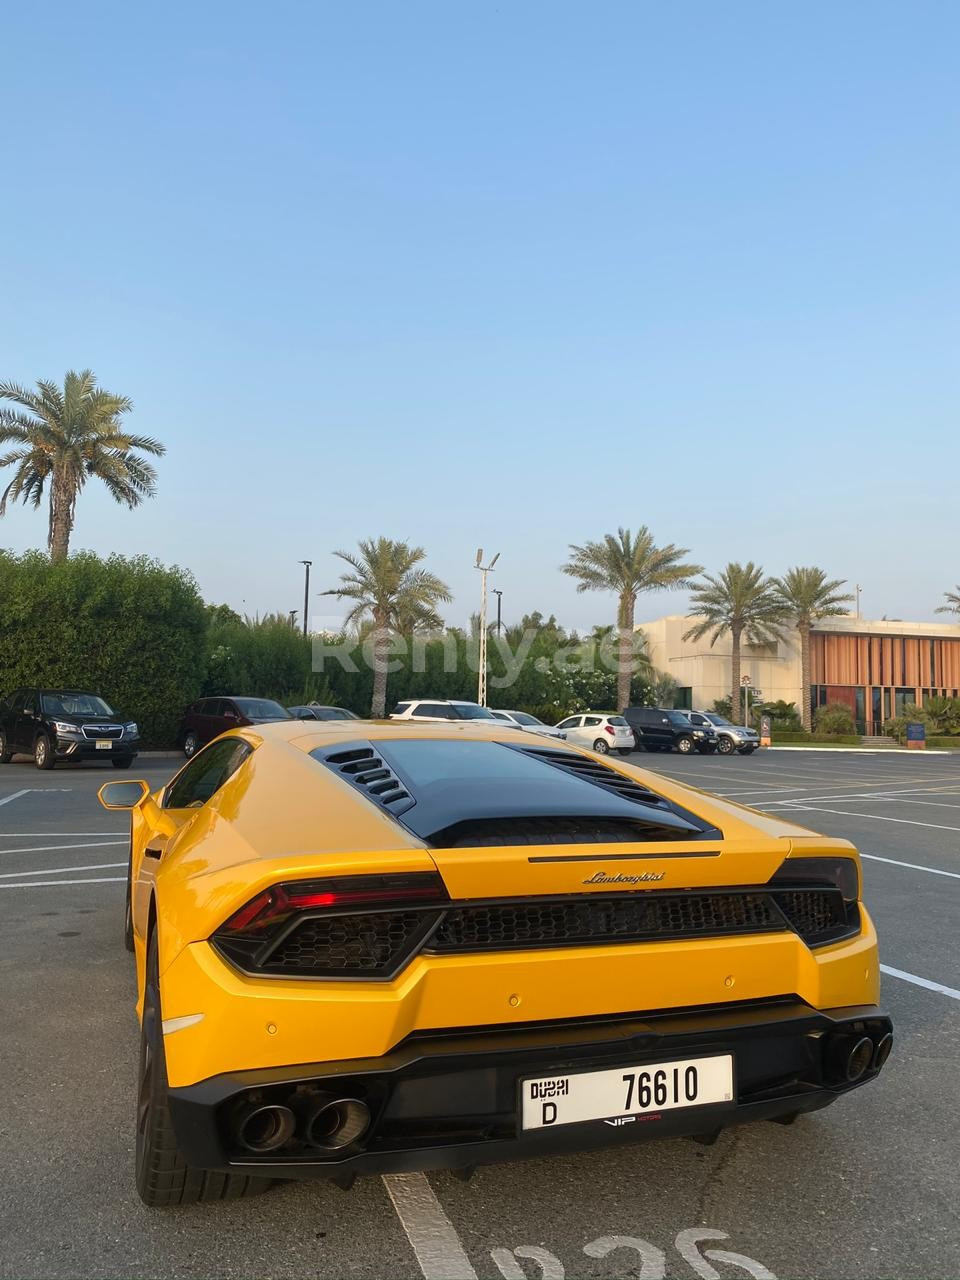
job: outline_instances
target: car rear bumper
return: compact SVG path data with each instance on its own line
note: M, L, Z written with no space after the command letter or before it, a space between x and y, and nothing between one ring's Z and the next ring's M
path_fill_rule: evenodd
M195 1167L290 1178L345 1178L353 1174L458 1167L597 1148L654 1137L711 1136L721 1128L763 1118L788 1121L800 1113L819 1109L877 1075L881 1065L875 1062L853 1083L844 1074L849 1047L865 1036L876 1046L891 1030L890 1020L876 1005L817 1010L791 995L786 997L690 1010L517 1026L414 1033L385 1056L224 1074L170 1092L170 1109L182 1156ZM519 1123L519 1083L526 1077L635 1066L720 1053L734 1056L734 1098L728 1102L641 1115L612 1124L605 1119L524 1132ZM328 1153L303 1144L304 1119L319 1097L360 1099L372 1117L367 1133L349 1146ZM289 1106L298 1119L293 1138L277 1151L260 1156L245 1152L235 1136L242 1109L251 1103Z

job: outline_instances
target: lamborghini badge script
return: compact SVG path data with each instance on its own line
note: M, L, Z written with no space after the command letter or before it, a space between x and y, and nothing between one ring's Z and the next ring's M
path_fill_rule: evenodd
M611 876L602 871L598 871L591 877L583 881L584 885L600 884L619 885L634 885L646 882L657 882L663 880L665 873L661 872L645 872L639 875L629 875L619 874Z

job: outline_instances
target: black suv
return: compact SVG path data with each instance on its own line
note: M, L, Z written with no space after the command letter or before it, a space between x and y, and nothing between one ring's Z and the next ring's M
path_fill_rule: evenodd
M77 691L29 688L16 690L0 703L0 764L8 763L14 754L31 754L38 769L52 769L57 762L84 759L109 759L116 768L128 768L139 750L139 732L137 724L116 715L108 704L96 694Z
M711 726L694 726L682 711L647 707L629 707L624 710L623 715L634 732L638 747L648 751L670 751L675 749L684 754L689 754L695 750L703 754L711 754L717 750L717 733Z

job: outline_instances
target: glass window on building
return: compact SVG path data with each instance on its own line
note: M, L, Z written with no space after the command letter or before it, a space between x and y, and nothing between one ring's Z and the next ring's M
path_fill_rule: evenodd
M692 687L678 687L675 694L674 703L674 708L687 710L692 709Z
M895 716L902 716L905 706L914 703L916 699L916 690L912 688L907 688L899 687L894 690L895 700Z
M865 687L855 687L855 707L854 716L858 732L863 734L866 730Z

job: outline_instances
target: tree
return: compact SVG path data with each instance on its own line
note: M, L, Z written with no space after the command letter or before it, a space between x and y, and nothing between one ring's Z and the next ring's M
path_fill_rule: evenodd
M820 618L844 614L854 598L852 594L841 592L846 580L829 580L822 569L815 567L798 567L789 569L783 577L774 580L774 586L784 607L785 614L792 617L800 638L802 698L801 703L801 720L803 729L809 731L812 725L810 661L810 634L813 623Z
M417 566L426 558L424 549L382 537L359 542L359 554L338 550L334 554L349 565L351 571L341 575L339 587L322 593L355 602L346 619L348 627L370 619L373 624L373 687L371 714L376 719L385 715L387 672L387 651L391 636L406 629L443 627L436 607L452 599L447 585L434 575Z
M133 408L130 400L99 388L90 369L66 374L62 390L51 381L38 381L35 393L14 383L0 382L0 398L18 404L20 409L0 409L0 444L15 444L14 448L0 457L0 466L15 466L14 476L0 498L0 517L10 501L19 501L39 507L49 480L48 550L53 561L67 557L77 498L88 478L100 478L116 501L133 508L155 492L156 472L139 454L163 455L165 447L154 438L130 434L122 428L121 417Z
M947 602L945 605L938 607L935 611L938 613L943 613L960 614L960 585L959 583L955 592L945 592L944 597Z
M631 676L634 668L634 622L637 597L642 593L656 590L683 587L702 570L702 566L682 562L689 550L671 544L657 548L648 527L642 525L634 538L629 529L619 528L616 536L607 534L602 541L570 546L571 557L561 570L578 581L577 592L596 590L614 592L618 598L617 625L618 636L617 711L621 711L629 704Z
M784 606L772 579L764 576L762 568L749 561L746 565L732 562L716 577L707 574L695 587L691 599L691 617L699 616L701 620L684 633L683 639L698 640L709 633L711 647L725 634L730 633L732 644L732 661L731 718L736 723L742 723L740 674L741 666L741 644L744 639L751 643L766 643L779 639L785 612Z
M651 670L650 677L651 694L654 706L673 709L679 687L679 683L671 674L655 670Z

